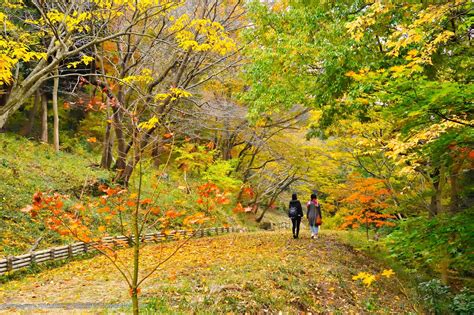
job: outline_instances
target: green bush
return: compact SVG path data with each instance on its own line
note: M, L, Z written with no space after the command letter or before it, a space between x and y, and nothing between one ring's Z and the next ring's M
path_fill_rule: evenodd
M420 283L418 287L420 293L424 303L429 309L430 311L434 311L436 313L446 313L448 309L448 304L450 292L448 286L442 284L439 279L432 279L432 280L425 282Z
M434 279L420 283L418 287L419 293L423 300L425 306L430 313L439 314L445 314L452 313L462 315L467 315L474 314L474 295L468 288L464 288L458 293L454 295L451 291L449 286L443 285L439 279Z
M463 288L453 299L453 300L451 304L451 310L455 312L457 314L465 315L474 314L474 295L471 291L466 288Z
M474 241L474 212L469 210L456 215L440 215L434 218L426 218L420 217L408 219L400 223L390 235L386 239L386 244L393 257L409 267L417 270L422 269L426 271L435 271L439 272L439 266L443 263L447 262L448 268L456 271L461 274L468 274L474 263L474 258L472 254Z

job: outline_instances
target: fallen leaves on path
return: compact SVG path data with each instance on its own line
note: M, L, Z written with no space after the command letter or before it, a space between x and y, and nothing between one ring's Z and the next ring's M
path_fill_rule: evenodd
M217 237L197 239L191 241L144 283L142 289L141 300L145 307L157 312L254 312L266 310L270 312L320 312L325 311L386 313L391 312L397 313L409 311L409 303L390 278L384 277L369 287L351 279L362 270L372 273L381 273L385 268L376 264L365 255L338 241L331 235L322 235L317 241L308 238L292 240L289 233L257 232L253 233L231 234ZM128 303L128 287L103 256L91 259L73 262L59 268L5 284L0 291L0 303ZM142 274L146 274L162 259L172 252L178 243L172 242L143 247ZM118 258L125 263L130 263L132 255L132 250L122 250Z

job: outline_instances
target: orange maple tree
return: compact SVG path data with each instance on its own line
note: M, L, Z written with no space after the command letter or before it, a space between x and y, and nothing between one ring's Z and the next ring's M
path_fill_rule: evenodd
M228 197L229 193L221 190L217 185L211 182L208 182L198 187L197 192L199 196L197 202L204 211L208 213L214 209L215 209L217 205L222 205L229 204L230 200Z
M203 212L186 215L186 211L177 211L173 209L162 211L151 198L142 198L141 189L136 193L132 193L120 187L99 186L100 190L104 193L100 197L90 200L86 203L72 203L68 196L55 193L50 194L41 192L34 193L32 204L21 210L29 213L33 219L44 223L45 227L63 236L87 243L107 258L120 273L128 285L132 301L138 305L138 296L141 284L155 272L160 266L171 258L194 234L192 228L207 222L210 218ZM176 245L176 250L156 263L155 267L142 274L140 270L140 251L144 244L144 234L152 228L160 228L166 236L169 225L178 220L189 231L188 236ZM134 253L132 262L123 261L118 254L118 250L125 247L132 247ZM126 240L120 239L116 240L112 243L104 241L104 237L118 234L126 235ZM211 185L213 196L223 203L223 198L212 186Z
M384 181L380 179L369 177L368 179L357 174L354 174L349 177L349 182L352 189L351 194L342 201L350 206L350 214L344 218L345 222L341 226L342 229L352 228L354 229L358 228L362 225L365 226L367 240L369 237L369 228L372 227L379 228L383 226L394 226L395 224L387 219L396 218L393 215L384 213L382 211L390 206L386 202L390 195L390 191L384 187Z

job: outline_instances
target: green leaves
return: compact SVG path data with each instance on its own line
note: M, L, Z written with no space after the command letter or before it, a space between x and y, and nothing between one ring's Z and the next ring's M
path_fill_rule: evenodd
M249 42L246 53L252 62L247 67L244 75L251 88L241 96L250 106L251 116L256 117L261 112L289 109L296 105L303 105L309 107L318 107L328 104L335 105L338 99L343 93L350 80L343 75L351 65L357 64L357 56L351 53L351 47L344 33L344 29L340 18L353 7L347 4L342 4L333 10L328 10L325 5L306 4L298 1L293 3L286 10L272 10L265 5L254 1L250 7L250 14L255 26L247 30L246 37Z
M472 255L468 254L473 251L474 238L471 232L474 227L474 219L473 214L466 213L453 216L441 215L433 219L419 218L414 218L403 221L387 239L386 243L392 255L409 267L422 270L426 268L431 268L439 272L439 263L445 259L449 259L451 268L456 270L461 273L468 272L470 267L474 262Z

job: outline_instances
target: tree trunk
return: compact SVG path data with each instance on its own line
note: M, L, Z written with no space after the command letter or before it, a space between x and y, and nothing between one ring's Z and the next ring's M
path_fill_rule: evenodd
M450 258L450 254L449 254L447 245L441 250L443 253L443 257L440 262L439 265L439 269L442 283L446 285L449 285L449 274ZM446 240L446 244L448 244L449 240Z
M35 93L33 108L29 111L28 120L28 121L25 125L20 132L21 135L26 137L30 135L33 128L36 115L40 107L41 101L41 94L39 90L39 88Z
M261 215L256 219L256 222L259 223L262 221L264 216L266 212L269 208L267 205L262 211Z
M58 101L59 79L59 71L57 67L54 72L55 78L54 76L53 83L53 93L52 97L53 113L54 118L53 131L54 147L56 152L59 152L60 149L59 144L59 122L58 105Z
M449 177L451 189L450 193L451 195L450 208L450 212L454 214L458 212L461 207L461 199L459 193L459 189L458 176L460 175L460 171L463 163L463 161L456 161L451 170L451 173Z
M117 108L113 116L115 132L117 140L117 160L115 166L116 169L120 170L124 170L126 165L126 154L127 156L126 147L127 147L125 142L122 119L121 110Z
M132 289L133 293L132 294L132 311L134 315L138 315L139 314L139 310L138 295L136 291L136 289Z
M367 211L368 211L367 209L364 213L365 214L365 218L366 232L366 236L368 242L369 239L369 228Z
M0 90L0 130L2 129L6 122L9 115L8 108L6 106L10 97L11 92L13 88L13 84L11 84L7 86L4 85Z
M434 176L432 176L433 184L432 182L433 188L433 193L431 197L430 210L430 217L434 217L442 212L442 205L441 201L442 193L442 188L441 173L439 169L435 169Z
M139 315L138 291L139 281L139 270L140 244L140 240L139 215L140 202L142 190L142 168L140 163L139 172L140 172L139 177L138 192L137 196L136 205L132 215L132 231L134 237L133 258L133 265L132 288L132 296L133 314ZM137 152L140 152L140 148L136 148Z
M261 214L256 220L256 222L260 223L262 220L264 216L267 211L271 206L274 202L279 194L280 193L276 193L270 200L263 210Z
M28 77L19 84L12 88L4 105L0 107L0 130L5 124L9 116L19 109L33 94L43 83L48 75L60 61L55 59L51 64L45 64L48 62L43 58L38 64L28 76Z
M160 156L161 158L162 148L162 142L157 140L153 146L152 155L155 167L159 167L161 163Z
M41 130L41 141L45 143L48 143L48 101L46 93L42 93L41 97L42 111Z
M125 171L127 155L127 147L124 134L123 117L123 111L120 106L124 106L124 98L123 91L119 90L117 98L119 105L115 104L112 104L113 112L113 119L116 137L117 139L117 150L118 150L117 159L115 167L120 173L120 170Z
M120 170L119 171L117 174L114 181L126 187L128 187L129 182L135 166L134 162L133 162L126 164L125 168Z
M151 136L155 129L154 127L148 131L139 139L137 134L133 134L134 139L130 146L130 147L137 146L135 150L134 156L130 159L131 161L125 165L124 169L119 169L115 178L115 181L125 186L128 186L129 181L136 165L141 161L141 156L145 148L149 143ZM124 152L126 158L126 154L130 151L127 147ZM134 133L137 133L136 129ZM137 137L137 139L134 138Z
M112 152L113 148L113 134L111 131L112 127L110 122L107 122L104 140L104 144L101 162L99 167L106 169L110 169L110 168L112 164L113 156Z

